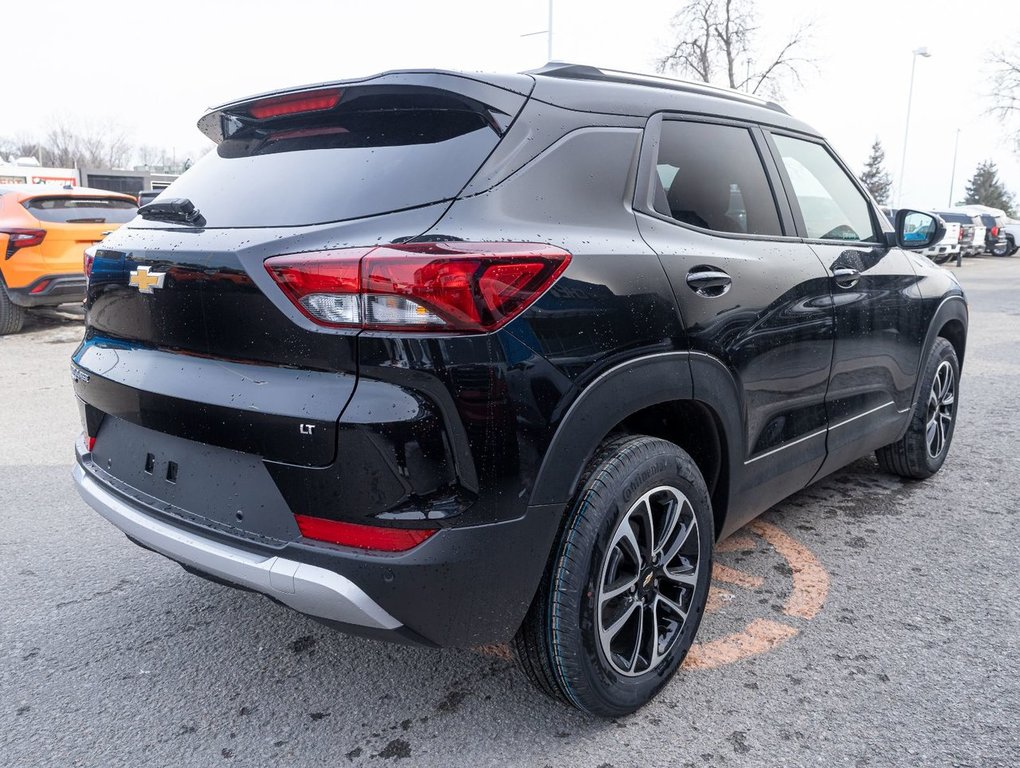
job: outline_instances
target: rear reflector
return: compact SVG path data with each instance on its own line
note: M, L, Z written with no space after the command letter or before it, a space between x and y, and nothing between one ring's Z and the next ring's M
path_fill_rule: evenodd
M335 107L343 91L334 88L308 92L304 92L259 100L250 105L248 109L250 115L259 119L264 119L286 115L327 110Z
M6 258L11 258L18 249L40 245L47 234L45 230L18 228L12 228L10 229L0 229L0 235L8 235L8 241L6 251Z
M486 243L461 241L403 244L284 255L266 259L265 267L295 305L308 317L320 325L381 330L476 333L493 331L510 321L538 299L565 270L571 258L568 252L546 244L526 243Z
M363 549L390 552L397 552L409 550L421 543L437 532L437 529L407 529L372 526L334 521L310 516L294 515L302 536L319 541Z
M51 281L48 279L43 279L38 283L30 289L30 294L38 294L43 292L47 287Z
M96 442L96 438L92 436L85 436L85 443L87 452L91 453L93 450Z

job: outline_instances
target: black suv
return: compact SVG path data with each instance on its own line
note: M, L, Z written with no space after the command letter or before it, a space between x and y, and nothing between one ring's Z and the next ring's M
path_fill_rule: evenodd
M85 336L71 369L86 429L77 446L76 483L85 500L133 540L208 578L254 590L349 632L433 646L468 646L512 639L525 671L544 692L587 711L610 716L634 711L666 684L689 650L704 610L715 543L791 493L873 451L884 470L919 479L940 469L952 438L968 319L964 295L952 275L903 249L926 247L945 230L927 213L899 210L894 229L822 137L775 105L710 87L568 65L552 65L532 73L496 76L411 70L263 95L223 105L198 121L218 147L91 254Z

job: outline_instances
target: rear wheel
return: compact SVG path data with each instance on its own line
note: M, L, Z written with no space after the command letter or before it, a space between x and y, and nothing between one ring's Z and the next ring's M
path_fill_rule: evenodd
M944 463L951 443L955 426L958 403L959 364L954 348L945 338L937 338L930 353L922 378L921 393L911 415L910 425L905 435L899 441L879 449L876 454L881 470L913 479L924 479L936 473Z
M644 705L666 685L687 655L703 614L710 578L714 524L706 484L691 457L673 443L648 437L629 437L606 442L591 462L586 482L570 511L553 558L527 616L515 639L518 661L531 680L550 696L593 714L611 717L629 714Z
M24 308L12 302L2 281L0 281L0 335L12 334L19 332L22 328L24 320L25 312Z
M1001 238L992 245L992 254L999 257L1006 256L1011 253L1012 247L1009 241L1005 238Z

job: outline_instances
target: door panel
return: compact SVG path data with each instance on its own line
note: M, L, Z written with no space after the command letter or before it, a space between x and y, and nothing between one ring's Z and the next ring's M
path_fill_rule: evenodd
M679 305L692 350L719 360L735 380L743 399L743 478L734 478L736 493L751 498L735 499L734 511L750 517L806 485L819 469L824 459L826 419L825 398L833 348L833 322L828 277L813 250L802 243L727 239L687 230L639 213L639 228L644 238L658 252ZM730 288L720 296L699 295L687 282L688 275L707 265L731 278Z
M775 195L780 179L757 127L690 117L669 117L650 120L642 153L638 186L646 196L636 204L639 230L647 243L658 253L681 312L691 352L726 369L740 400L740 466L733 469L728 527L737 526L808 483L825 461L826 398L833 348L833 317L828 273L810 246L789 235L794 225L784 194ZM713 377L694 378L694 395L711 402L713 392L698 393Z
M770 147L787 188L798 228L829 272L835 321L834 354L826 401L828 419L827 458L820 474L825 474L897 438L908 417L924 331L915 274L909 258L901 249L888 247L882 221L852 175L825 144L798 137L770 133Z

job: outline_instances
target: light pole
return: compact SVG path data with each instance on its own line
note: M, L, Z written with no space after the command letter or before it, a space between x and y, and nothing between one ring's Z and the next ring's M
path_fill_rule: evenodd
M953 202L952 202L955 177L955 171L957 163L958 148L961 129L957 127L954 147L954 151L949 191L948 207L953 207Z
M921 56L926 58L932 56L926 47L919 47L913 51L910 84L907 108L905 129L899 181L897 188L897 208L902 205L903 185L906 161L913 88L917 57Z
M529 37L544 34L547 36L547 55L546 62L553 61L553 0L548 0L548 20L547 29L529 33L522 34L521 37Z

